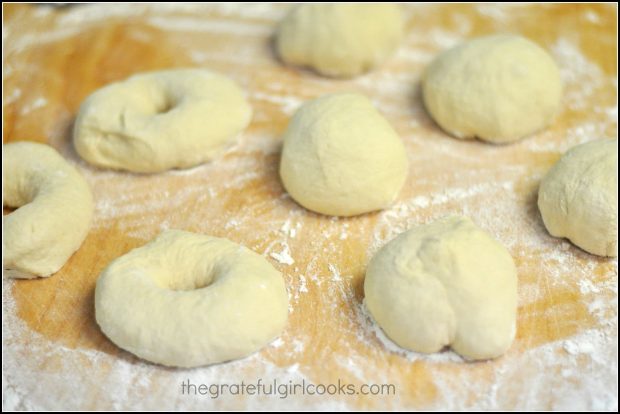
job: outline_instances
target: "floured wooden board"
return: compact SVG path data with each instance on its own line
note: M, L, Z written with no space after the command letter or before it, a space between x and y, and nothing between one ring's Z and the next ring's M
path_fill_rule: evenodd
M617 10L615 5L407 5L408 34L401 48L381 69L353 80L332 80L279 64L272 50L271 35L289 5L104 5L56 7L4 5L3 141L31 140L50 143L81 170L94 190L96 209L92 228L84 244L59 273L46 280L18 281L3 279L3 407L21 409L257 409L261 408L370 409L616 409L617 403L617 261L595 257L547 234L535 205L539 180L564 151L580 142L617 136ZM290 296L290 319L284 335L257 354L241 361L190 370L165 369L139 360L114 346L98 329L93 315L93 294L96 277L111 260L144 243L168 227L230 238L266 256L283 273ZM368 317L362 306L364 269L371 255L389 239L410 227L453 213L465 214L507 246L519 266L518 336L506 356L490 362L467 363L451 352L426 356L400 350L386 339ZM96 88L140 71L172 67L206 67L231 76L246 90L254 110L253 122L234 148L211 163L189 170L150 175L138 175L94 169L79 159L70 145L71 124L81 101ZM283 190L277 175L281 135L290 116L302 102L331 91L355 90L368 95L404 139L410 162L409 179L393 207L382 212L344 219L316 215L299 207ZM507 147L460 141L445 135L428 117L420 101L419 82L422 70L439 52L470 37L499 32L519 32L544 46L559 64L565 87L562 109L550 129ZM396 395L244 395L182 395L181 383L187 380L196 385L255 383L264 382L330 384L394 384Z

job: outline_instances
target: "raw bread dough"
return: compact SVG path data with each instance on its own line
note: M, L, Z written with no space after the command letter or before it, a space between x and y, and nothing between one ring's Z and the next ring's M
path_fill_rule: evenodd
M618 217L617 213L618 203L618 148L617 139L603 139L576 146L567 152L547 174L541 182L538 198L538 205L546 228L554 237L565 237L581 248L593 254L604 256L618 256Z
M85 100L81 107L75 123L74 145L80 156L90 163L97 166L145 173L158 172L175 168L188 168L210 160L227 146L250 123L251 109L239 87L227 77L202 69L178 69L138 74L120 82L110 84L96 91Z
M293 117L284 135L280 174L284 187L295 200L308 209L327 215L350 216L385 208L392 203L406 179L408 164L405 149L399 137L387 121L379 114L366 97L352 93L341 93L321 97L304 104Z
M11 270L8 274L13 277L22 278L45 277L57 272L80 246L88 233L94 208L93 199L89 186L77 170L63 159L53 148L46 145L32 142L16 142L3 145L2 166L4 205L19 208L3 217L3 245L4 267Z
M559 108L562 90L559 70L551 57L539 46L524 38L512 35L495 35L475 39L448 50L435 59L426 70L423 79L423 94L425 106L435 121L447 132L459 138L466 139L477 137L483 140L495 143L508 143L529 135L547 126Z
M411 229L395 238L386 245L372 258L367 270L364 286L366 306L378 324L395 343L410 350L427 353L437 352L448 346L465 358L474 360L493 358L501 355L510 347L515 335L517 300L517 280L516 269L512 258L506 249L467 218L461 217L450 217Z
M288 311L288 298L282 275L261 256L229 240L169 229L143 247L138 248L115 260L103 271L97 282L95 294L96 319L103 332L118 346L146 360L169 366L192 367L221 362L244 357L260 349L281 333L286 323Z
M295 6L280 24L276 39L276 47L281 58L288 64L310 67L324 75L338 77L350 77L366 72L384 61L397 47L403 36L403 19L398 5L392 4L339 3L335 4L324 3L302 4Z

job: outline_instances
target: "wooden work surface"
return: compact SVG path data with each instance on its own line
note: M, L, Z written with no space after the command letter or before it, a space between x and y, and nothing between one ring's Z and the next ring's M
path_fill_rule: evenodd
M289 5L254 4L186 5L116 5L63 6L3 5L3 142L30 140L50 143L81 170L91 186L97 203L92 228L82 246L56 275L45 280L3 280L3 407L21 409L244 409L277 408L360 409L486 409L617 408L617 260L594 257L546 233L535 204L539 180L564 151L580 142L617 135L617 10L615 5L406 5L408 33L399 51L380 69L353 80L332 80L280 64L271 47L272 33ZM167 369L143 362L116 347L99 331L94 318L93 295L97 275L111 260L146 242L167 227L226 237L264 255L283 273L290 296L289 322L284 334L271 345L245 360L192 370ZM513 255L519 274L518 333L507 355L490 362L466 363L450 352L427 356L404 352L385 339L362 307L364 269L371 255L388 240L409 227L452 213L467 215L503 243ZM253 122L234 148L212 162L190 170L144 175L98 170L81 161L71 146L71 125L82 100L95 89L138 72L173 67L206 67L230 76L244 88L254 110ZM302 209L284 192L277 175L280 137L292 113L304 101L329 92L353 90L367 94L404 139L410 162L409 178L392 209L347 219L324 217ZM439 52L470 37L498 32L521 33L545 47L559 64L565 88L562 109L549 129L516 144L501 146L455 140L441 132L424 111L418 90L421 71ZM255 382L266 381L396 385L396 395L274 396L223 395L218 398L181 395L181 382L188 379L195 384Z

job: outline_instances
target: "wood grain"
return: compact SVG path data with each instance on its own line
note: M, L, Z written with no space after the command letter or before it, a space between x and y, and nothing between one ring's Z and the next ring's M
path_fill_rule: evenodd
M368 409L462 408L547 409L569 406L586 408L617 407L617 356L603 365L596 354L566 352L568 341L588 332L602 332L601 353L606 359L617 345L617 261L595 257L547 235L535 204L539 179L568 147L584 140L617 136L617 9L612 6L582 4L509 6L489 5L407 5L408 35L400 51L377 71L354 80L328 80L306 70L282 66L272 50L272 31L288 5L205 5L196 7L104 5L49 9L37 5L3 4L5 28L3 75L3 142L30 140L50 143L81 170L93 188L97 206L93 227L83 245L54 277L42 280L4 281L16 308L3 304L4 312L14 312L36 336L20 334L3 343L25 371L7 373L10 379L34 375L65 399L38 395L32 382L14 381L21 398L17 407L82 409L143 408L232 409L254 407L340 407ZM291 297L291 314L281 345L266 347L257 358L226 368L230 378L241 380L267 374L259 365L264 361L285 372L293 367L312 382L394 383L398 390L397 396L335 396L322 399L298 396L284 400L243 397L197 400L178 397L177 371L148 365L114 346L99 330L94 320L93 291L98 274L113 259L146 242L164 228L177 228L226 237L267 256L284 275ZM453 213L467 214L506 245L518 264L520 293L517 339L507 355L493 362L467 363L440 356L436 359L397 353L383 343L361 311L364 270L370 255L391 236L415 224ZM187 172L141 175L99 170L81 161L71 146L71 125L82 100L99 87L138 72L165 68L203 66L231 76L246 90L254 111L254 120L237 145L217 160ZM369 95L404 139L410 159L410 176L393 209L346 219L321 216L304 210L286 195L277 176L280 136L292 112L302 101L330 92L356 90ZM425 113L419 97L419 77L426 64L442 49L468 37L495 32L517 32L539 43L561 61L565 90L564 108L547 130L509 147L459 141L445 135ZM148 386L122 397L112 396L116 359L148 374ZM28 350L61 347L71 352L34 357ZM295 264L280 263L270 255L288 247ZM186 374L197 378L221 368L207 367ZM592 385L616 378L594 393ZM83 355L107 355L97 360ZM596 289L583 289L584 281ZM68 398L78 388L82 394Z

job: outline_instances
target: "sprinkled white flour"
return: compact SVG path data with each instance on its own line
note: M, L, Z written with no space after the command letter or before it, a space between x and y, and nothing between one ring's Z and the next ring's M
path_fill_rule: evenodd
M293 258L291 257L291 253L289 248L287 244L283 244L283 248L281 252L277 253L270 253L270 256L278 261L279 263L287 265L291 265L295 262Z
M23 115L27 114L39 108L43 107L47 105L47 101L44 97L41 97L37 98L29 104L22 107L20 114Z
M412 362L419 360L442 362L464 362L463 358L451 350L446 350L439 353L425 355L402 348L393 342L374 321L364 302L358 305L358 310L359 323L365 328L359 334L360 340L364 340L364 336L374 335L380 342L383 347L389 352L403 356L407 361Z
M93 232L113 228L130 238L145 242L165 228L180 228L232 238L263 255L283 273L289 296L289 325L284 333L261 352L239 361L188 370L165 369L139 360L124 352L116 356L99 349L69 346L41 335L20 318L12 288L20 282L3 277L3 409L35 410L100 409L170 410L263 409L433 409L450 410L617 409L617 260L595 258L562 241L549 237L534 206L537 185L551 163L567 148L597 138L610 137L617 132L617 82L582 51L577 33L568 33L544 44L558 63L565 86L563 112L558 115L558 126L510 146L492 146L476 142L462 142L446 136L427 117L420 101L418 84L422 70L439 51L473 35L474 26L466 13L454 12L442 27L416 26L415 22L436 21L440 5L415 5L405 9L412 20L404 45L382 69L350 81L325 79L304 71L304 82L290 82L267 46L275 25L287 10L286 4L169 4L105 4L69 7L44 34L7 21L3 29L4 81L28 73L55 85L60 81L36 66L17 65L11 56L54 45L113 19L138 19L150 28L168 33L184 62L225 71L243 86L255 109L255 124L215 161L191 169L154 175L135 175L92 168L78 158L65 136L71 115L66 108L54 108L44 89L29 92L27 83L5 82L3 109L13 104L24 121L37 122L43 115L53 113L64 122L43 128L47 140L80 169L93 189L96 201ZM469 363L450 350L429 356L407 351L394 344L373 321L363 303L363 264L389 240L404 230L449 214L465 214L509 248L519 268L519 319L516 342L506 355L496 361ZM394 205L379 213L348 219L323 217L303 210L284 192L276 176L281 129L271 130L273 116L287 119L306 99L338 90L356 90L369 95L402 136L409 154L410 178ZM364 401L352 397L328 398L224 395L216 399L181 394L181 382L188 379L197 384L252 382L259 378L281 382L329 382L337 378L364 383L395 383L400 393ZM492 31L507 31L515 15L526 13L526 7L497 4L471 5ZM205 48L200 36L229 37L236 48ZM136 42L151 43L151 33L136 26L129 34ZM604 16L585 8L582 19L599 26ZM47 21L52 8L39 5L35 18ZM231 205L232 195L250 189L242 204ZM573 320L575 307L582 308L587 320ZM588 113L573 120L567 113ZM363 256L348 257L361 249ZM614 98L601 102L601 94Z

